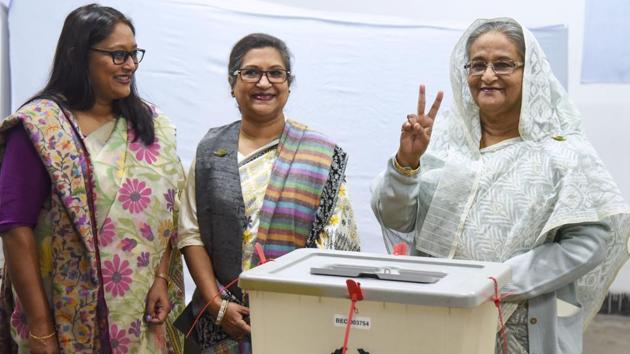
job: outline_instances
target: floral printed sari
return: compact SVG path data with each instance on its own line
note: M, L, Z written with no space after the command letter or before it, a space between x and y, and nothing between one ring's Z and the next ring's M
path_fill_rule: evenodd
M169 242L176 238L176 200L183 178L182 168L176 153L175 130L166 117L156 112L154 120L156 139L152 145L145 146L122 117L83 138L79 137L78 128L70 113L62 111L53 101L35 100L1 123L3 128L22 122L51 176L52 192L41 213L35 232L37 239L41 272L57 331L59 345L63 353L181 353L181 339L171 325L170 316L165 325L149 327L144 320L147 294L153 283L155 271ZM178 314L183 303L181 255L175 249L171 258L169 296L172 308L171 316ZM13 337L22 352L28 352L28 330L18 298L11 319Z

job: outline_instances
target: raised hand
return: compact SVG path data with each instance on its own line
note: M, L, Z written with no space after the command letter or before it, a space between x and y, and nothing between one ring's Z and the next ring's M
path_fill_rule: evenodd
M417 114L407 114L407 120L402 126L401 130L400 143L396 158L399 164L406 167L418 168L420 158L427 148L430 140L433 124L443 98L443 92L439 90L428 113L425 114L426 95L424 85L420 85L419 90L417 110Z

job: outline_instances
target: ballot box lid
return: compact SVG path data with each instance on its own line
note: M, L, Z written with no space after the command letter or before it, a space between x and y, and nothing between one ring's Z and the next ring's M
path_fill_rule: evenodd
M346 279L352 279L360 283L363 292L364 300L431 306L468 308L477 306L491 298L495 293L492 277L497 280L499 289L511 279L510 267L506 264L498 263L409 256L398 256L378 254L302 248L298 249L283 256L242 273L239 280L239 287L247 291L260 291L329 297L348 298Z

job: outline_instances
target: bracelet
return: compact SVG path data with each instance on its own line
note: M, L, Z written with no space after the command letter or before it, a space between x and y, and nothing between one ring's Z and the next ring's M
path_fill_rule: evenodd
M160 278L166 281L167 285L168 286L170 282L170 278L166 274L162 272L157 272L156 270L155 276L156 278Z
M229 300L225 299L223 299L221 303L221 305L216 317L214 324L218 326L219 325L220 325L226 312L229 302Z
M414 169L408 166L405 167L400 165L397 159L397 156L394 156L393 160L392 158L394 169L395 167L396 171L405 176L410 177L417 175L420 169L420 165L418 165L418 167Z
M43 344L45 344L45 340L52 338L55 336L56 336L56 331L55 331L50 334L43 336L37 336L33 334L33 333L29 331L29 336L34 339L38 341Z

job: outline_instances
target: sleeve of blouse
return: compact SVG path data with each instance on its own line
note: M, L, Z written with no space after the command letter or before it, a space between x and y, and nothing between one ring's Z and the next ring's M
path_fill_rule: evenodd
M512 280L501 291L512 293L506 300L511 301L519 301L535 297L561 288L573 282L593 269L603 261L606 254L606 246L611 234L608 226L603 223L583 223L566 225L557 230L555 241L538 246L524 253L508 259L505 263L510 265L512 270Z
M405 176L398 172L393 166L393 157L387 161L387 165L385 171L378 175L372 184L371 189L372 194L371 201L371 205L374 213L380 223L385 227L401 232L410 232L414 230L418 213L420 174L413 176Z
M177 246L180 250L188 246L204 246L200 234L196 208L195 176L196 160L193 160L187 177L185 186L180 201L179 220Z
M360 251L360 242L347 188L346 184L344 181L340 187L336 204L333 213L324 228L320 233L316 243L318 248L354 251Z
M36 150L23 127L19 125L11 129L7 134L6 147L3 160L0 166L0 233L4 233L13 228L21 226L35 227L36 223L43 204L49 195L51 188L50 178Z

